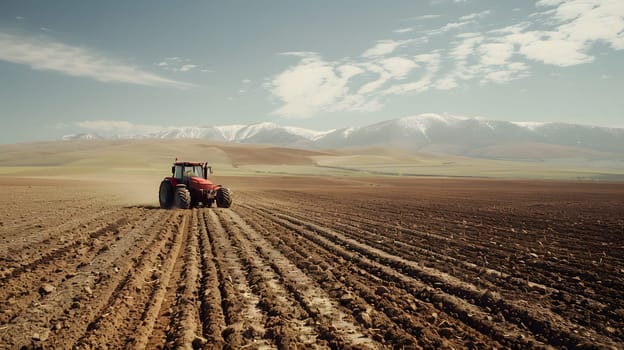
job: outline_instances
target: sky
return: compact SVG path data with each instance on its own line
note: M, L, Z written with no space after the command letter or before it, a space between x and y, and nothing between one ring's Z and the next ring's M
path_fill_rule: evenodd
M561 122L624 128L624 0L508 0L504 1L450 0L394 1L351 0L183 1L56 1L0 0L0 144L55 139L71 133L123 134L142 133L173 126L205 126L269 122L318 130L363 126L385 120L424 113L514 121Z

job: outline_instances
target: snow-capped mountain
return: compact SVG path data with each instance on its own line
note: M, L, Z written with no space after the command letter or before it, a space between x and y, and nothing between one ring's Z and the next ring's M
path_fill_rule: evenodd
M485 152L491 152L493 147L515 145L520 147L541 145L545 150L549 146L558 146L559 151L566 147L569 153L574 153L574 149L586 149L604 152L624 153L624 129L557 123L531 123L488 120L480 118L467 118L424 114L385 121L364 127L338 130L326 135L315 142L316 147L329 148L384 146L412 150L428 151L480 157Z
M624 129L557 123L513 122L439 115L435 114L423 114L385 121L362 127L324 131L315 131L296 127L282 126L272 123L263 123L248 125L228 125L224 126L164 128L160 131L139 135L113 137L119 138L196 139L202 139L227 142L268 144L291 147L338 148L391 147L407 150L445 153L481 157L496 157L496 147L505 147L506 151L516 146L518 154L522 155L522 147L548 150L549 147L557 147L557 153L567 153L573 158L575 150L588 150L624 154ZM63 140L100 138L94 134L79 134L64 136Z
M145 135L150 138L175 139L189 138L196 139L207 139L219 141L245 143L255 143L272 144L284 146L306 146L328 133L332 131L322 132L288 126L284 127L273 123L261 123L249 125L232 125L208 127L192 127L170 128L154 133Z
M96 134L88 133L77 133L79 134L74 134L64 135L61 139L65 141L72 140L91 140L102 139L104 138Z

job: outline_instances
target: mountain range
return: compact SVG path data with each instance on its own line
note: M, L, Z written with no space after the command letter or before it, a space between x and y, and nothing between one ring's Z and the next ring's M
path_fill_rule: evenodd
M480 118L468 118L430 114L423 114L384 121L363 127L317 131L268 123L202 127L167 127L159 131L136 135L115 135L107 138L140 139L202 139L225 142L265 144L299 148L334 149L365 148L377 147L394 148L409 151L449 154L481 158L529 159L564 158L614 158L621 159L624 155L624 129L561 123L544 123L499 121ZM105 138L96 134L84 133L63 136L63 140L89 139L101 139Z

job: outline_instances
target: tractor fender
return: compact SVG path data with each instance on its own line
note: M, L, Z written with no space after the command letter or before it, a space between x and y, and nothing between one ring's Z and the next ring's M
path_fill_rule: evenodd
M169 182L172 186L172 187L176 187L178 183L177 182L173 177L166 177L162 180L165 181Z

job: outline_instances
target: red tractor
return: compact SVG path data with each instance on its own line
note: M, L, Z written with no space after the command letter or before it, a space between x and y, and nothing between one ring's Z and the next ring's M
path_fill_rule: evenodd
M231 206L232 202L231 193L229 189L220 185L215 185L207 178L212 172L212 167L206 163L194 162L184 162L176 160L171 168L172 176L164 178L160 184L159 195L159 199L161 208L170 208L174 205L179 208L186 209L201 204L206 207L211 207L215 200L218 207L227 208Z

